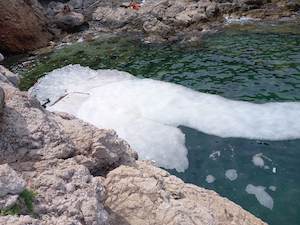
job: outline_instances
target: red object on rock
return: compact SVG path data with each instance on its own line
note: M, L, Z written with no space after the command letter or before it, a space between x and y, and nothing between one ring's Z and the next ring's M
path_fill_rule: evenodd
M129 5L130 8L135 10L139 10L141 6L139 3L130 3L130 7Z

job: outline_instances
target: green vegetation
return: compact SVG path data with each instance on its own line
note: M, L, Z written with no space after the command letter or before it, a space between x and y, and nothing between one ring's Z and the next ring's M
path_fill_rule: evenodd
M15 215L19 215L21 212L20 206L16 204L15 205L7 209L4 209L0 210L0 216Z
M12 215L31 214L31 216L34 212L33 211L33 203L34 199L37 194L31 190L27 189L25 189L20 195L17 203L11 207L9 208L0 210L0 216Z
M31 213L32 215L33 211L33 203L34 199L37 194L31 190L26 189L20 194L20 198L23 202L24 201L26 207L30 214Z

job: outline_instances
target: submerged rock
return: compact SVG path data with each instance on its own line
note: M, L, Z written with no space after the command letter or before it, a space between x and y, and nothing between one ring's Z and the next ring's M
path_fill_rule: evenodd
M0 1L0 28L1 32L0 39L0 49L5 52L16 53L24 52L42 47L47 45L48 41L52 38L52 35L48 32L47 27L47 19L45 18L41 8L39 6L38 2L34 0L9 0L5 1Z

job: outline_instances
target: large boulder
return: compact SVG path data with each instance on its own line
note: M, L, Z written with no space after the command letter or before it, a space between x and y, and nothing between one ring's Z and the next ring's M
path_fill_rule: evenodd
M4 1L0 1L0 28L1 32L0 37L0 50L7 52L13 53L17 53L24 52L42 47L47 45L48 41L52 38L52 35L48 32L46 24L47 21L40 7L36 0L8 0Z
M130 163L135 160L136 154L130 148L126 142L118 138L115 132L111 130L99 129L72 116L65 114L56 114L45 111L35 98L29 98L26 92L21 92L10 84L6 83L0 81L1 85L5 93L5 105L0 122L0 163L12 163L18 161L18 163L32 161L50 159L64 159L74 157L76 161L87 166L93 173L102 174L114 167L124 163Z
M132 167L126 166L121 166L108 174L105 182L105 186L108 194L106 201L107 206L114 212L126 220L131 225L142 225L146 224L151 225L163 224L174 225L192 225L197 224L206 225L210 224L253 225L264 225L265 223L229 200L220 196L213 191L208 190L190 184L186 184L181 180L165 171L145 162L138 162L136 166Z
M22 201L19 197L19 193L23 191L27 182L26 189L35 193L31 211L21 209L20 216L0 216L0 225L30 224L51 225L56 224L75 225L111 225L109 213L103 205L106 193L103 184L105 179L98 175L104 175L112 169L122 164L134 165L137 155L126 142L118 138L115 132L111 130L99 129L72 116L64 113L52 113L44 110L35 98L28 96L26 92L21 92L7 79L6 75L0 74L0 82L1 88L5 93L5 106L2 110L2 115L0 119L0 163L9 163L0 166L0 209L6 209L17 204L22 206ZM35 219L25 214L39 215ZM17 176L17 172L22 174L22 178ZM2 72L9 73L3 67Z

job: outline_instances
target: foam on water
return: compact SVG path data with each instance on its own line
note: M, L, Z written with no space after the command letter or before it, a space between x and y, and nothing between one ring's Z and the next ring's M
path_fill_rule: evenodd
M265 190L266 188L262 186L255 186L251 184L248 184L246 188L246 192L249 194L253 194L261 205L272 210L273 208L274 203L272 198Z
M233 181L237 179L238 177L237 171L234 169L230 169L225 172L225 177L231 181Z
M255 166L260 167L264 167L265 164L263 159L262 157L262 153L259 153L257 154L252 157L252 161Z
M212 183L216 180L214 176L212 175L207 175L206 178L206 182L208 183Z
M241 137L255 139L279 140L300 138L300 103L293 102L285 103L277 103L255 104L246 102L229 100L219 96L197 92L179 85L150 79L143 79L137 78L127 73L114 70L94 70L76 65L71 65L55 70L39 80L30 90L31 94L36 96L41 103L50 102L46 107L52 111L62 111L71 113L76 116L101 128L111 128L116 130L120 137L124 138L139 154L140 158L154 160L160 166L170 169L175 168L179 171L183 171L188 167L187 152L185 145L185 136L177 126L182 125L193 128L206 133L223 137Z
M270 188L269 189L274 192L277 190L277 187L272 185L268 187Z

